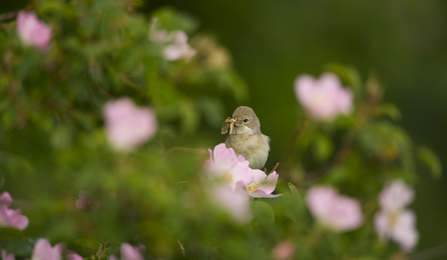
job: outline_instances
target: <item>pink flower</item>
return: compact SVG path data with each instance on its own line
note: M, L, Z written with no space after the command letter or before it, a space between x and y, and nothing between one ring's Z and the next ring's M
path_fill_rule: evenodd
M415 227L416 217L412 211L404 208L406 206L411 203L414 197L414 191L407 186L402 180L395 180L385 187L379 196L379 201L382 209L374 215L374 224L376 231L381 239L385 239L389 238L397 242L403 251L410 251L418 243L419 235Z
M8 254L6 250L2 249L1 251L1 255L3 260L15 260L15 258L14 254Z
M222 143L214 147L214 152L208 149L210 155L210 159L205 162L205 169L214 177L223 178L233 190L241 188L251 183L254 179L253 171L249 167L249 162L244 159L240 154L238 157L232 148L226 148L225 144Z
M339 195L333 187L327 186L314 186L307 192L307 204L313 216L323 225L335 231L343 232L353 230L357 228L362 224L363 220L360 204L357 200L345 196Z
M9 206L12 202L12 198L8 192L3 192L0 197L0 226L11 227L18 228L16 229L22 230L26 229L29 223L29 219L26 216L22 215L20 209L14 210L8 208Z
M295 249L294 245L290 242L289 242L285 241L287 242L282 242L274 247L272 251L272 253L273 259L278 260L283 260L290 259L293 257Z
M184 58L188 59L195 56L197 51L190 47L191 46L187 43L188 37L185 32L181 31L172 31L169 36L169 38L173 43L174 44L167 45L164 50L164 53L167 60L172 61L178 60Z
M341 114L348 114L352 111L353 96L352 92L348 89L343 88L340 81L336 75L332 73L324 73L319 79L315 79L311 76L307 75L301 75L296 78L294 86L296 97L311 116L318 120L325 121L329 121Z
M402 180L395 180L386 186L380 194L379 199L380 205L383 209L390 210L397 210L402 208L408 205L413 201L414 197L414 191L407 186Z
M42 50L46 49L51 37L52 33L51 28L47 25L38 19L34 12L30 12L20 11L17 17L17 30L20 37L23 42L28 45L32 45Z
M277 197L282 195L280 194L274 195L270 194L274 191L278 179L278 175L275 171L271 173L267 176L263 171L259 170L255 169L257 170L252 170L254 177L254 181L249 184L245 187L246 192L252 197L261 197L272 198Z
M233 190L226 185L216 185L212 187L211 194L212 199L222 208L228 212L235 220L241 222L245 222L250 219L249 202L249 197L240 190Z
M53 247L51 246L50 242L46 239L39 238L36 242L32 253L31 260L60 260L61 258L61 250L62 248L60 244L58 244Z
M136 248L127 243L122 243L121 246L120 251L121 249L121 260L144 260L144 258L139 250Z
M157 122L153 111L149 108L139 108L135 106L131 99L126 97L124 97L117 100L109 102L104 106L103 114L105 121L107 135L110 143L116 150L128 151L135 148L153 137L157 129Z
M84 258L78 254L74 252L71 251L67 253L67 260L84 260Z

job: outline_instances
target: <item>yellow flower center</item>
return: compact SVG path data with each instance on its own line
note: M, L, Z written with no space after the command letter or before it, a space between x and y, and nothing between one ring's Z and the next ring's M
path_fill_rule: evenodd
M232 181L233 181L232 172L228 169L222 168L221 173L222 171L225 180L229 183Z
M399 213L397 212L392 212L388 215L389 221L389 223L391 227L394 227L396 224Z
M257 190L259 187L259 186L254 180L252 183L246 186L247 192L250 194Z

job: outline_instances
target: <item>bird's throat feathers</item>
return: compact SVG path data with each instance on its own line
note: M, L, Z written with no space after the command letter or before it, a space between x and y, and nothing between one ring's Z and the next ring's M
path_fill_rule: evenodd
M245 125L240 125L242 126L234 126L232 133L233 135L240 134L247 134L249 135L258 134L256 130L252 128L250 128Z

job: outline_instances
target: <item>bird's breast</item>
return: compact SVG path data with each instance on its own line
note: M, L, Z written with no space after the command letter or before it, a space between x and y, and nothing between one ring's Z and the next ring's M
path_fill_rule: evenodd
M251 135L245 134L236 134L234 135L229 135L227 138L225 143L227 148L233 148L237 155L241 155L250 162L250 167L254 169L258 169L262 168L265 164L267 160L270 147L269 146L269 137L262 134Z

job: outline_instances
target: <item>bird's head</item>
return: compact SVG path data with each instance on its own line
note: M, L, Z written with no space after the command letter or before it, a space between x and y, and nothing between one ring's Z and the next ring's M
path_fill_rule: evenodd
M252 108L245 106L239 106L234 112L231 118L229 116L222 125L222 134L226 134L229 128L230 130L229 134L247 134L251 135L260 133L260 124L259 120L254 112Z

